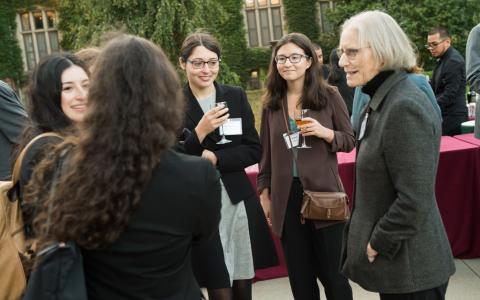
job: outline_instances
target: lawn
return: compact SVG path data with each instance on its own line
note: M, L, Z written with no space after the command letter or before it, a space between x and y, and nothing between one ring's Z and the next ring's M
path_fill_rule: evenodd
M258 132L260 130L261 112L261 105L262 107L261 100L261 96L263 95L264 91L263 89L259 90L248 90L246 91L248 99L253 111L255 119L255 126Z

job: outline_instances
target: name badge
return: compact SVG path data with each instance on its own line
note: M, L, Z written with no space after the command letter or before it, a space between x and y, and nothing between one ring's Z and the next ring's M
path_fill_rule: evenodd
M227 135L242 135L243 131L242 130L242 118L230 118L221 126L219 128L220 135L224 134Z
M284 133L283 136L287 149L291 149L293 145L294 148L299 146L299 139L300 133L298 130L297 132L290 134L290 136L289 137L288 133Z

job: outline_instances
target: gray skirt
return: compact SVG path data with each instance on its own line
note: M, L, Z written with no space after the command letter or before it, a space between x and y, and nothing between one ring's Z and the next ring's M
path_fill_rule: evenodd
M220 237L223 248L225 263L230 276L230 283L233 280L250 279L254 277L254 265L248 225L248 221L244 201L240 201L237 205L232 203L222 182L221 181L222 195L222 199L221 218L219 227Z

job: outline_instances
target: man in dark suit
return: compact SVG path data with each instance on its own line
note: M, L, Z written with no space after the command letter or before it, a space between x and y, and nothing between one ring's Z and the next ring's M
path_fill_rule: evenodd
M467 121L468 117L468 111L466 105L465 92L466 86L465 67L465 63L464 59L458 51L451 46L451 37L447 29L440 27L434 27L428 34L427 45L425 45L433 57L437 58L437 64L434 70L430 83L434 92L442 113L442 135L455 135L461 133L461 123Z
M10 178L10 173L11 163L10 158L13 145L15 144L23 129L27 116L27 115L19 99L13 90L4 82L0 80L0 180L5 180Z

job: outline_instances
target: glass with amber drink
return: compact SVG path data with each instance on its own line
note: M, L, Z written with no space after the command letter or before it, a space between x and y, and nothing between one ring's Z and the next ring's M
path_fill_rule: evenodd
M295 112L295 119L296 125L297 127L308 123L311 122L303 119L306 117L309 110L310 109L300 109L300 110ZM312 148L306 144L306 137L302 136L303 141L301 146L300 146L296 148L305 149Z

